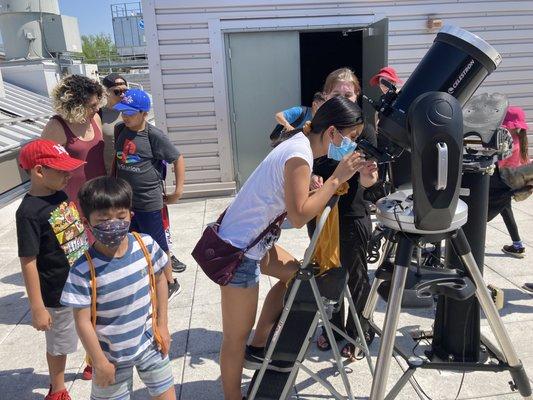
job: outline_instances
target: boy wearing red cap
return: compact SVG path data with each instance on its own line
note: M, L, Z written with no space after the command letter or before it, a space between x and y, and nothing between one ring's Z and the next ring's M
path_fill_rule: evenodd
M388 66L383 68L375 75L371 78L369 82L371 86L375 86L379 84L380 90L381 88L382 93L386 93L389 89L383 82L384 81L391 83L396 87L403 82L401 80L398 76L394 68Z
M72 158L62 146L49 140L39 139L29 143L21 150L19 160L21 168L29 172L31 185L29 192L22 201L16 213L18 252L30 306L33 327L40 331L45 331L46 341L46 354L50 377L50 390L44 400L71 400L64 382L64 373L67 355L76 351L78 339L71 308L63 307L60 303L61 294L71 266L88 247L86 234L75 205L69 202L66 193L62 191L69 179L71 172L82 166L86 162Z

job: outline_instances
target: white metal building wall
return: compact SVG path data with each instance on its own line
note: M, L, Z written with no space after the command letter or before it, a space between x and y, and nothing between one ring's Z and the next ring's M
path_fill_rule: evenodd
M233 181L229 139L222 135L222 124L228 116L221 115L216 99L222 89L225 93L225 76L215 76L213 67L222 60L213 59L213 32L209 31L210 21L221 19L245 19L339 16L366 14L377 14L389 18L389 65L395 66L403 80L407 78L432 43L436 32L429 31L426 26L428 16L442 19L444 23L456 25L479 35L493 45L503 55L503 61L497 71L486 80L482 90L507 94L512 104L524 107L533 127L533 1L465 0L426 1L422 0L389 1L385 0L363 1L314 0L181 0L143 0L143 6L152 90L157 120L186 157L187 167L186 182L190 188L216 187L218 182Z

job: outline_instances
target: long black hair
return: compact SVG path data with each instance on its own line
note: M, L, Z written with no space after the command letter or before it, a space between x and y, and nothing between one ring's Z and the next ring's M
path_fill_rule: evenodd
M297 133L302 131L307 135L313 134L322 136L328 127L333 126L339 131L360 125L364 122L361 108L355 103L341 96L336 96L325 102L316 112L310 124L306 124L303 128L296 129L282 134L278 140L271 145L275 148L277 145L293 136Z

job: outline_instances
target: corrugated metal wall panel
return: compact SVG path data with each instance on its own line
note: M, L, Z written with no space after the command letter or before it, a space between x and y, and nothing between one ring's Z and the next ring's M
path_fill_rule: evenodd
M444 23L458 25L484 38L503 54L504 59L500 67L484 84L481 90L492 92L498 91L508 95L512 104L524 106L533 127L533 7L533 1L496 1L450 0L437 2L426 0L406 0L401 2L384 0L365 1L313 0L262 0L258 1L242 0L146 0L155 11L152 17L156 22L160 56L157 60L150 59L150 69L159 68L163 90L162 96L167 129L172 139L185 154L192 168L214 168L220 159L216 142L209 142L209 150L215 156L209 157L200 155L192 143L217 140L217 122L220 116L216 116L215 92L211 68L213 64L208 21L219 18L229 19L276 18L373 14L389 17L389 64L395 66L403 79L408 78L433 41L436 33L427 31L426 24L428 15L443 19ZM186 177L197 182L202 182L202 174L193 174ZM214 169L205 178L210 182L218 176Z

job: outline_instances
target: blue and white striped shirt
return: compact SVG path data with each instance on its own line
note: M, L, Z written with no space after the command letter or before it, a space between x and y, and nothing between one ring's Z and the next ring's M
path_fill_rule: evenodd
M132 234L128 234L128 249L125 255L119 258L109 258L99 253L92 246L89 251L94 263L96 276L97 298L96 307L97 311L96 326L96 333L102 349L109 360L116 363L126 363L133 360L154 342L152 328L152 310L149 286L149 280L147 263L139 244ZM61 304L76 308L86 308L91 306L91 279L89 265L84 254L75 263L71 269L61 297ZM155 274L160 272L168 262L167 255L149 235L141 235L151 256Z

